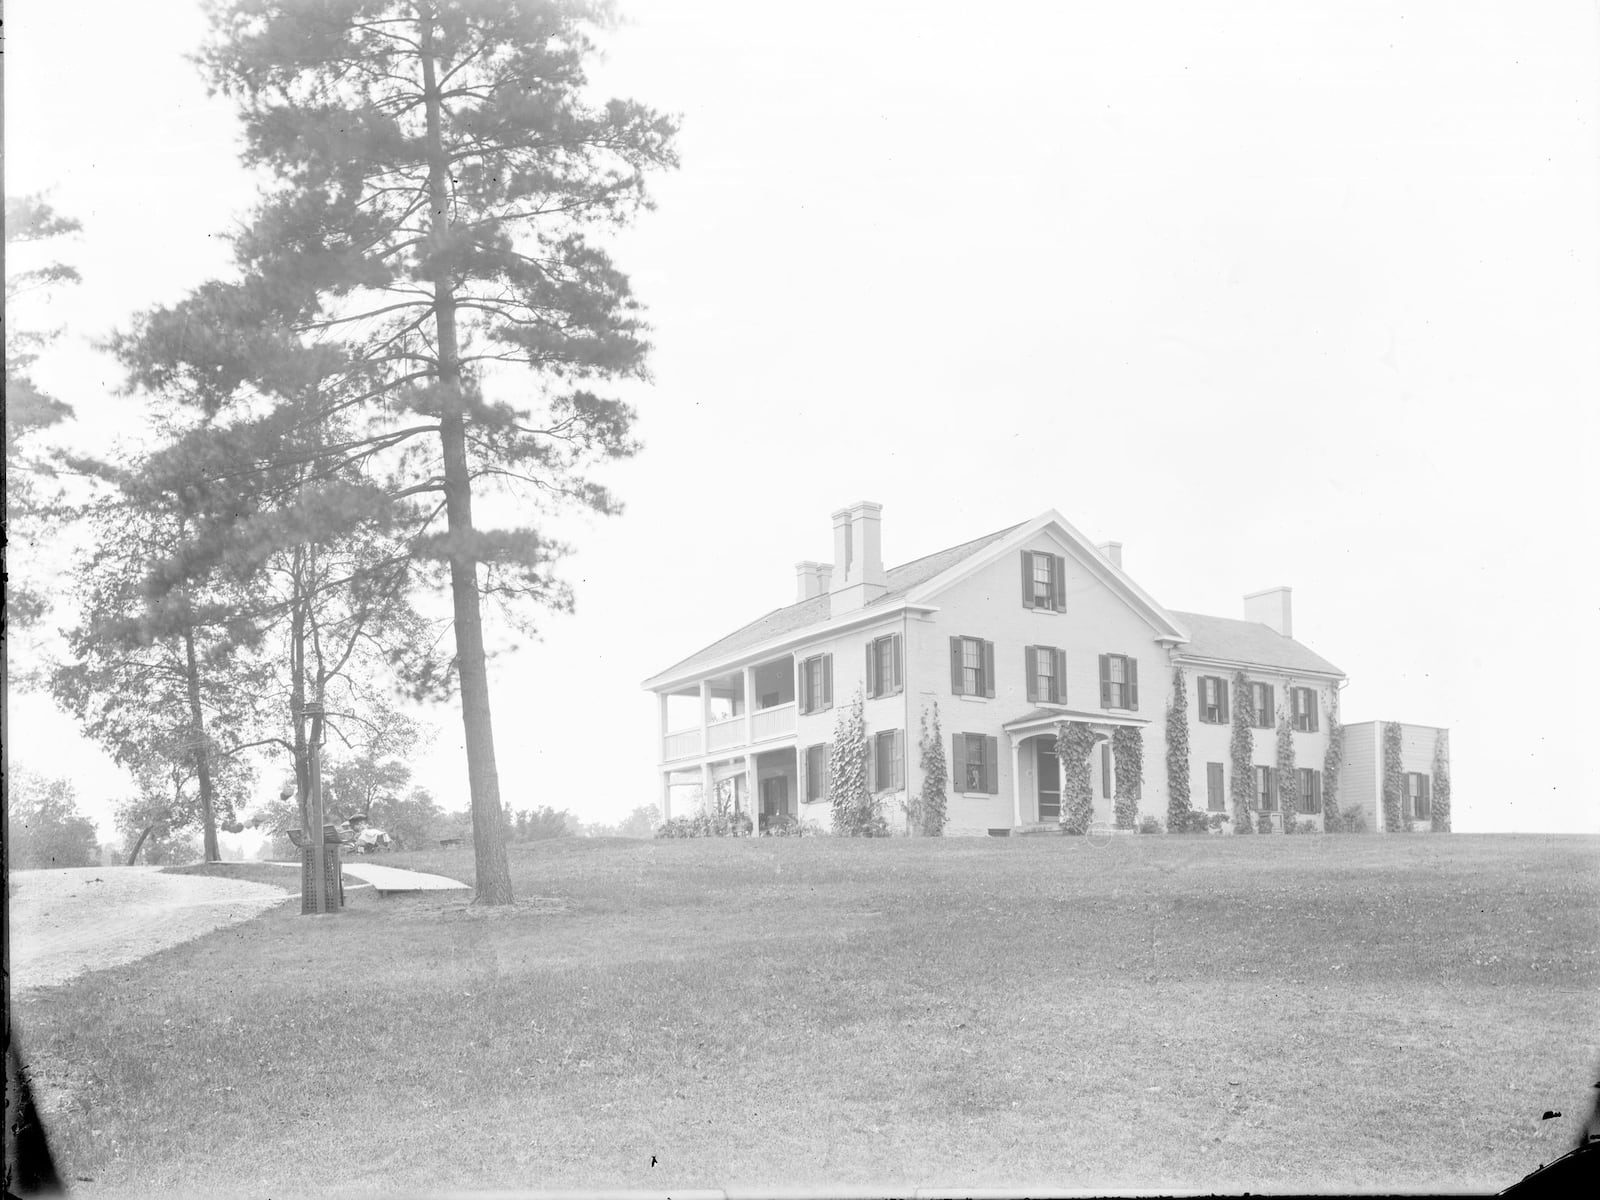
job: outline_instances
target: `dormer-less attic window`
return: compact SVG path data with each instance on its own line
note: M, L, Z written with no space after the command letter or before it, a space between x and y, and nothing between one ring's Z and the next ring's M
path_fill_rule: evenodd
M1026 550L1021 552L1022 564L1022 598L1024 607L1044 611L1065 611L1065 556Z

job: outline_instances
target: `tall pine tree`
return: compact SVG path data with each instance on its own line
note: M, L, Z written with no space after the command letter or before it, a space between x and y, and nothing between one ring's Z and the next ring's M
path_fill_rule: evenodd
M236 240L242 280L201 290L186 306L150 317L138 333L148 356L214 391L212 405L236 404L267 381L280 396L292 390L296 346L315 348L322 395L355 425L330 451L390 479L389 498L417 502L410 551L440 568L451 595L480 903L510 902L486 665L481 595L567 608L572 601L553 571L566 549L533 522L566 505L611 514L621 505L586 473L594 464L635 452L629 406L590 390L598 382L646 377L645 326L626 279L593 237L624 224L647 203L646 175L675 165L674 122L632 101L589 102L585 69L608 7L569 0L221 0L211 7L215 35L202 57L213 84L238 102L246 132L245 161L279 180L250 226ZM491 490L518 487L511 528L484 528L473 507Z

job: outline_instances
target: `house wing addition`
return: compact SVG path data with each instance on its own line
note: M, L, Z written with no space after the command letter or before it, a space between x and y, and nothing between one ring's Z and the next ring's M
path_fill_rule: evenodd
M1173 613L1190 630L1191 638L1181 651L1182 657L1220 663L1245 665L1344 678L1345 672L1293 638L1282 634L1260 622L1184 612Z

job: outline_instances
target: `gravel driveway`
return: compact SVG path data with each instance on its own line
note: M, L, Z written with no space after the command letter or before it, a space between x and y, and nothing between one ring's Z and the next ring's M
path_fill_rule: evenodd
M105 867L18 871L10 873L10 962L12 987L16 992L61 983L87 970L123 964L222 927L243 921L294 897L280 889L258 883L210 877L164 874L156 867Z

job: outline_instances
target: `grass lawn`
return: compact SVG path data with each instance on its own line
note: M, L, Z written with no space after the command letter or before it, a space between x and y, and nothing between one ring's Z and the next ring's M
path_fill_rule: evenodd
M1459 835L1396 837L672 841L564 840L511 847L518 906L475 910L450 893L385 899L357 892L341 916L302 917L290 906L154 957L21 999L13 1011L25 1052L74 1087L47 1118L64 1171L82 1194L291 1195L489 1188L845 1185L1256 1190L1499 1189L1575 1144L1600 1062L1600 838ZM471 881L471 848L383 858Z

